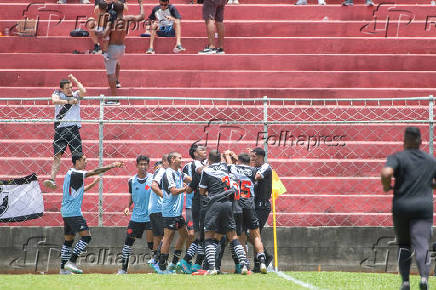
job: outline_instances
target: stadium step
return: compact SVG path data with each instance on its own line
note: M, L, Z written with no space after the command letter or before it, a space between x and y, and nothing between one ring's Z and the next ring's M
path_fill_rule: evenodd
M395 22L402 17L401 20L426 20L428 15L433 15L436 10L436 6L431 6L429 1L426 5L406 5L386 4L379 7L367 7L363 5L357 5L354 7L341 7L337 5L317 6L298 6L287 4L278 4L260 5L256 4L236 5L229 5L225 11L225 19L232 20L342 20L359 20L374 21L374 13L379 22L385 24L388 17L390 18L390 23ZM37 17L41 20L53 19L62 20L86 20L89 16L93 15L94 5L61 5L42 3L31 5L24 3L0 3L0 19L7 20L13 20L22 19L25 17L36 19ZM189 20L202 20L202 5L179 4L177 8L183 18ZM139 5L131 3L128 13L132 15L139 15ZM157 3L155 4L144 4L145 14L148 16L152 9ZM139 23L142 27L143 22Z
M281 0L239 0L240 5L267 4L273 4L294 5L297 1ZM431 1L425 0L393 0L388 3L403 4L414 4L429 5ZM182 4L191 4L191 0L171 0L171 4L175 5ZM38 3L38 0L15 0L14 3ZM327 0L327 5L340 4L344 1L341 0ZM80 4L80 0L67 0L67 5L75 4L76 5ZM157 0L143 0L143 4L155 4L156 6ZM317 5L319 1L315 0L308 0L308 5ZM55 4L58 0L46 0L43 2L48 3ZM363 5L364 2L358 1L354 1L356 6ZM0 0L0 3L11 3L11 0ZM134 1L128 3L130 6L138 4ZM230 7L231 5L229 4L225 7ZM91 6L91 4L83 6ZM379 4L376 0L376 5ZM200 4L192 4L195 5L202 5ZM196 3L196 0L193 1Z
M312 87L300 88L247 88L242 85L237 88L220 88L216 87L210 88L193 88L189 87L169 88L156 87L138 88L122 88L118 90L120 96L144 96L167 97L187 97L198 98L202 97L225 98L259 98L264 96L280 98L311 98L315 99L320 98L384 98L427 97L431 94L436 94L435 89L423 88L329 88ZM50 97L56 87L8 87L0 86L0 97L17 98L45 98ZM111 95L110 90L106 87L90 87L85 83L88 96ZM61 78L66 76L58 76Z
M336 37L332 38L302 37L297 38L285 37L268 38L264 37L259 38L227 37L224 44L226 53L231 54L342 54L392 54L396 53L425 54L434 53L433 40L429 38L382 38ZM8 53L12 51L16 53L72 53L75 49L82 53L93 48L91 38L52 37L44 38L0 37L0 53ZM126 39L126 53L144 53L148 47L148 38L130 37ZM188 53L195 54L207 44L206 37L189 38L183 36L182 43ZM155 50L162 54L171 54L175 43L174 39L162 38L156 42ZM221 57L221 55L208 55L212 58Z
M140 69L155 70L163 69L162 62L166 63L164 69L169 70L252 70L256 71L281 70L312 71L435 71L436 55L432 54L425 55L397 54L384 55L372 54L291 54L276 55L272 54L258 55L242 54L238 55L230 54L212 58L207 55L182 54L178 55L163 55L127 54L122 58L121 65L130 70L136 70ZM57 53L40 53L37 58L33 53L16 54L12 53L0 53L0 69L57 69L61 67L66 70L104 69L103 57L97 55L68 55ZM10 62L12 58L17 58L21 61ZM88 81L82 80L85 85Z
M225 22L225 33L226 37L436 37L436 29L431 27L425 20L415 21L411 23L404 22L394 26L390 26L384 31L381 30L373 31L369 29L368 21L334 21L322 20L318 21L300 20L294 21L280 20L274 21L260 20L230 20ZM57 19L52 20L42 20L38 22L37 37L58 36L69 36L71 30L78 28L87 30L85 23L78 23L73 20L66 20L58 23ZM200 20L187 20L182 22L182 37L203 37L205 34L205 28L204 21ZM139 28L133 28L129 31L128 36L139 36L146 30L142 24ZM6 27L13 27L17 22L17 20L7 20L5 21L0 21L0 32Z

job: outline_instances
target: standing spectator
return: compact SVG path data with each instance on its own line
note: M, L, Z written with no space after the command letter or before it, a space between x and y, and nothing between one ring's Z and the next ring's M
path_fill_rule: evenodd
M223 24L224 16L224 10L227 0L205 0L203 4L203 19L205 20L207 33L208 37L208 46L202 50L197 53L201 54L225 54L223 47L224 37L224 22ZM215 35L215 25L218 34L218 38L217 49L214 43Z
M53 146L54 150L54 158L51 173L51 178L43 182L43 185L54 190L56 187L55 179L60 167L61 158L68 145L72 154L77 154L82 153L82 143L79 131L81 127L80 106L80 100L86 95L86 90L82 84L72 75L70 74L67 79L62 79L60 82L60 90L56 90L52 95L52 102L55 106L55 117L56 121L54 125L55 130ZM73 82L77 85L78 90L73 92ZM67 122L61 122L62 119L69 121Z
M342 4L342 6L352 6L354 5L353 0L345 0ZM368 6L373 6L375 5L373 1L371 0L366 0L365 5Z
M182 47L181 40L181 16L175 6L169 4L169 0L160 0L158 5L154 7L148 19L152 21L151 27L150 44L149 49L145 52L148 54L155 54L153 43L157 33L158 37L176 37L176 44L173 50L175 54L186 50Z
M415 127L406 127L404 137L404 151L396 153L387 157L387 162L381 173L381 180L384 192L387 192L393 189L393 205L392 210L393 222L399 249L399 271L402 278L402 285L400 289L410 289L409 277L413 248L417 266L421 277L420 285L420 289L428 289L428 280L430 265L429 243L432 235L433 215L433 190L436 186L435 180L436 176L436 160L431 156L419 149L422 142L420 130ZM396 179L392 188L392 177Z
M104 37L108 35L110 36L107 52L104 56L106 70L109 84L111 91L111 96L116 96L117 94L116 89L120 87L119 78L120 66L119 61L125 52L125 46L124 42L130 21L140 21L144 19L144 11L142 3L142 0L137 0L140 7L140 15L123 15L125 8L124 4L121 1L115 0L112 5L112 12L110 20L105 30ZM108 105L118 105L120 100L109 100L105 102Z

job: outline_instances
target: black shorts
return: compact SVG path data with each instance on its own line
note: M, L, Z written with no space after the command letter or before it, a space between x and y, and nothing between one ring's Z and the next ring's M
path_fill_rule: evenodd
M154 213L150 214L150 218L153 234L153 236L163 236L164 234L164 226L163 222L162 213L158 212L160 213Z
M236 226L236 230L239 237L244 231L245 233L247 230L253 230L259 228L259 221L258 219L254 208L242 208L242 213L234 214L235 218Z
M222 202L218 201L212 204L207 211L205 217L204 224L205 222L204 231L213 231L220 234L225 234L230 231L236 230L236 226L232 210L232 201L226 201Z
M152 226L151 221L147 222L146 221L145 230L152 230Z
M83 216L77 216L75 217L63 217L64 223L64 235L74 235L78 232L89 230L89 228Z
M192 209L193 208L186 208L186 221L187 229L188 231L193 230L194 230L193 218Z
M143 234L144 231L147 230L147 224L149 224L149 222L141 222L129 221L129 223L127 229L127 235L134 238L142 238Z
M164 224L165 228L176 231L182 228L187 225L186 224L185 220L182 215L177 217L163 217Z
M80 135L78 126L70 126L68 127L63 127L55 129L54 140L53 144L54 152L54 156L60 153L62 154L64 153L68 145L72 154L77 153L82 153L82 141Z
M261 232L266 223L271 210L270 208L256 208L255 210L257 218L258 218L259 222L259 228Z

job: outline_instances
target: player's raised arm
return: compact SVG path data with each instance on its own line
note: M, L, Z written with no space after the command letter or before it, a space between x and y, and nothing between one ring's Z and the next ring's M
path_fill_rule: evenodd
M120 168L124 165L123 164L122 162L115 162L110 165L105 167L103 167L97 168L91 171L88 171L85 176L86 177L88 177L104 173L113 168Z

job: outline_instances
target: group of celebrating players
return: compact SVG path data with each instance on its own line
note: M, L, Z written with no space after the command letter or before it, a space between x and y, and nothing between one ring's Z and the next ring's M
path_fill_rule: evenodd
M246 275L251 273L249 261L247 257L247 241L252 244L255 252L253 272L267 273L267 266L272 262L272 256L268 254L263 246L260 233L266 222L271 209L270 201L272 186L272 170L270 165L265 162L265 151L259 147L237 155L229 150L221 153L217 150L212 150L208 153L203 145L193 144L188 151L193 160L182 167L182 155L177 152L171 152L162 156L162 160L154 164L154 174L148 173L150 158L143 155L138 156L136 160L137 173L129 181L130 203L123 213L128 215L132 206L131 215L122 252L122 265L117 274L127 274L130 254L136 238L141 238L145 230L152 233L152 239L148 239L148 246L152 252L152 258L148 263L155 272L161 274L183 273L197 275L215 275L220 273L221 263L225 247L229 245L235 265L235 273ZM91 238L88 227L81 212L83 194L90 186L85 187L83 181L86 177L102 173L112 168L122 166L122 162L116 162L107 167L99 168L92 171L84 171L86 164L86 158L83 154L73 155L73 168L69 170L65 178L63 188L63 198L61 211L64 221L65 242L61 251L61 274L84 273L76 264L77 258L85 249ZM168 264L170 248L176 230L178 234L171 263ZM72 250L74 235L78 232L81 238ZM186 255L181 259L183 245L186 245ZM185 203L185 218L183 216L183 208ZM196 254L195 264L192 260Z

